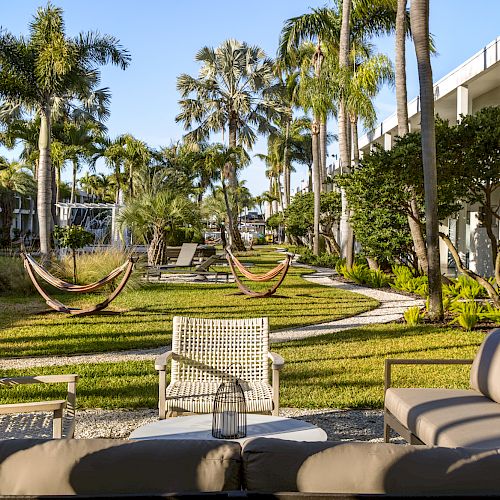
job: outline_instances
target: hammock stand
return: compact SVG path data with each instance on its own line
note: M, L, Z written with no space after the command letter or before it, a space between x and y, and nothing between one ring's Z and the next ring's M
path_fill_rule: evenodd
M232 274L239 289L242 293L250 298L263 298L271 296L275 293L284 280L290 266L292 258L292 254L288 254L285 261L279 264L273 269L262 275L257 275L247 270L243 265L232 253L229 249L226 249L226 255ZM269 290L262 292L256 292L247 287L241 280L237 273L237 270L241 272L245 277L254 282L266 282L276 277L281 273L279 280Z
M121 292L125 287L132 273L136 259L131 258L121 266L117 268L100 280L86 285L77 285L66 282L55 277L33 259L30 255L23 252L21 254L24 266L33 284L39 293L45 300L48 306L58 312L64 312L76 316L96 313L106 308ZM45 281L58 289L66 292L83 293L87 293L98 289L109 283L123 273L123 276L118 285L108 297L102 302L93 306L84 309L72 308L49 296L40 284L35 275L36 274Z

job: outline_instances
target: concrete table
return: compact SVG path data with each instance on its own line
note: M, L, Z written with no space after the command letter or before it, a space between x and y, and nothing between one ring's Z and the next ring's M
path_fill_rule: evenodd
M229 439L241 443L259 437L266 437L297 441L327 441L327 433L322 429L304 421L289 418L256 414L247 414L247 437L239 439ZM211 433L212 425L212 414L207 414L175 417L150 423L140 427L131 433L129 439L182 439L205 440L215 440Z

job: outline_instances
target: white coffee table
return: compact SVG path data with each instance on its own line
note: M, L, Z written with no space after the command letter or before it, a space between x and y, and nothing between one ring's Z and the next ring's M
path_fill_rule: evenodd
M276 438L297 441L327 441L327 433L322 429L307 422L290 418L255 414L247 414L247 434L245 438L230 440L242 443L253 438L260 437ZM175 417L157 421L140 427L131 433L129 439L179 439L210 440L214 439L211 432L212 426L212 414L202 414L198 415Z

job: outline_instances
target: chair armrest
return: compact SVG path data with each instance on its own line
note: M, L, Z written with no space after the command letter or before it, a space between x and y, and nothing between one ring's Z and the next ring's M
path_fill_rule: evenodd
M172 351L168 351L158 356L155 360L155 369L158 371L164 371L166 368L167 363L170 358L172 358L173 353Z
M57 400L53 401L31 402L8 404L0 405L0 414L30 413L31 412L45 412L59 410L63 410L66 406L66 400Z
M52 375L34 376L12 377L0 378L0 385L13 386L25 384L48 383L76 383L78 380L78 375L74 374L62 374L60 375Z
M268 352L268 357L272 362L272 369L275 370L281 370L284 365L285 362L283 357L276 353L272 352Z
M390 358L385 359L384 387L384 393L391 385L392 365L459 365L472 364L473 360L471 359L412 359Z

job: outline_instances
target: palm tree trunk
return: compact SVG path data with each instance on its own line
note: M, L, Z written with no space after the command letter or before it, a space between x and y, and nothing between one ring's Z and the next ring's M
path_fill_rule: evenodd
M327 176L327 127L326 118L321 120L320 125L319 141L320 141L321 166L320 175L320 182L321 192L325 191L326 187L325 184Z
M78 163L76 159L73 159L72 183L72 185L70 203L74 203L75 202L76 194L77 174L78 168Z
M349 67L350 24L351 0L343 0L342 5L342 18L339 45L339 66L341 71L347 71ZM349 223L349 210L344 189L342 189L342 213L340 222L342 255L346 260L346 264L348 268L352 267L353 261L352 249L353 234L352 229ZM347 116L344 98L340 98L338 119L339 137L339 147L341 167L343 172L349 172L350 157L349 150L349 140L347 126Z
M289 148L289 144L288 146L290 131L290 122L287 118L285 129L285 138L283 158L283 166L284 188L284 208L288 207L290 203L290 171Z
M40 251L43 259L47 258L51 250L51 239L52 213L51 209L52 203L52 173L50 153L51 123L50 108L47 106L40 114L39 151L38 179L37 188L37 208L39 232L40 244Z
M352 154L352 159L353 157L352 163L353 167L357 167L359 164L359 156L358 133L358 118L356 115L352 115L350 119L351 120L350 125L351 136Z
M406 80L406 12L407 0L397 0L395 48L395 78L397 109L398 129L398 134L401 138L409 132L408 123L407 91ZM420 268L426 273L428 267L426 246L421 224L416 196L413 189L410 190L410 213L407 218L416 253Z
M319 224L320 220L321 200L320 175L320 153L319 140L320 126L319 121L316 116L313 120L311 129L312 137L312 149L313 157L312 178L313 182L314 204L313 240L313 251L314 255L319 255L320 245L320 229Z
M412 32L418 68L420 89L422 153L424 176L425 206L426 218L426 233L428 264L429 292L429 317L434 320L441 320L443 316L442 289L440 266L439 239L439 225L437 205L437 180L434 105L434 97L429 45L429 0L412 0L410 10Z

